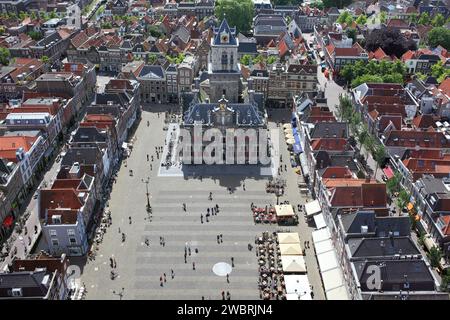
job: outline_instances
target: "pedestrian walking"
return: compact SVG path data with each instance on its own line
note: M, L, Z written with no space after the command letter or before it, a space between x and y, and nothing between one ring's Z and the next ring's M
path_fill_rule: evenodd
M175 275L174 272L174 271L175 270L171 269L171 276L173 280Z
M120 227L119 226L118 231L120 235L121 231Z
M227 300L231 300L231 296L228 290L227 292Z
M150 164L150 169L152 172L152 164Z
M147 154L147 161L149 161L149 154Z
M132 219L130 215L129 218L129 224L132 224Z
M166 273L163 274L164 278L164 282L167 282L166 277Z
M310 293L311 299L314 299L314 293L312 290Z
M188 251L189 256L191 256L191 250L189 246Z
M210 208L207 208L207 214L211 213L210 212Z
M209 200L213 201L212 200L212 192L210 192L209 196Z
M203 216L202 213L200 219L201 217L201 222L203 225Z
M195 251L196 254L198 254L198 248L196 248Z
M110 258L110 265L112 269L114 266L113 262L113 258Z
M160 278L160 286L163 287L163 279L161 275Z
M222 298L222 300L225 300L225 292L223 291L221 292Z
M234 259L232 256L231 259L232 267L234 267Z
M221 243L223 243L223 235L221 233L220 236Z
M220 237L221 236L217 235L217 243L220 244Z
M229 278L229 274L227 274L226 277L227 283L230 283Z
M114 268L117 268L117 264L115 258L113 260Z
M193 270L195 270L195 262L192 263L193 267Z
M209 222L209 218L210 214L208 212L206 215L206 222Z

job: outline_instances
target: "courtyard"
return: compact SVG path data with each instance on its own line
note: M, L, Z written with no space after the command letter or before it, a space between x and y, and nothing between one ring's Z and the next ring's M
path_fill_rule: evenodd
M248 244L254 245L255 237L266 231L273 232L281 229L299 232L302 241L309 240L312 228L308 227L301 216L299 226L287 228L274 225L255 225L250 210L251 203L261 206L276 204L276 196L265 192L265 186L269 178L243 172L224 175L221 171L199 178L202 169L194 175L184 176L164 174L165 169L159 166L161 158L157 160L155 146L164 146L167 132L163 130L164 124L163 114L145 112L133 138L133 151L120 170L109 201L112 223L105 235L97 253L96 259L83 266L81 280L86 285L87 299L203 299L220 300L222 291L230 292L231 299L259 299L257 259L254 250L248 250ZM310 282L314 286L315 299L324 299L314 254L307 251L306 260ZM304 203L296 187L297 177L289 166L285 173L289 190L279 201L289 200L293 204ZM223 262L231 265L231 257L235 261L227 283L226 277L217 275L212 271L215 264ZM201 222L201 215L205 216L207 209L217 205L220 212ZM146 182L148 178L149 200L153 210L150 216L146 211L147 198ZM116 278L111 280L110 257L116 261ZM284 159L290 158L282 140L280 144ZM161 286L160 279L165 273L167 281ZM185 261L185 247L191 249ZM121 232L126 233L126 240L122 241ZM218 243L217 238L221 233L223 242ZM164 238L164 246L160 244L160 237ZM212 200L207 199L212 191ZM186 212L181 206L186 203ZM147 162L147 153L151 158ZM133 169L133 176L128 171Z

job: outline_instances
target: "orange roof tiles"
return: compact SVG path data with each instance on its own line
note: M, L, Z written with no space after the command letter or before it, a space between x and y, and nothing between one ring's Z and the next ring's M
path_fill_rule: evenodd
M2 136L0 139L0 158L4 158L14 162L18 161L16 157L16 152L19 148L23 148L25 152L30 150L37 139L36 137L28 136Z

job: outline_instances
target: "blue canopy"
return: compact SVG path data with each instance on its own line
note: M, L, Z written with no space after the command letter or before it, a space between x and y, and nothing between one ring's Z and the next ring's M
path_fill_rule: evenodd
M294 135L295 144L293 146L294 153L299 154L303 152L303 151L301 147L300 140L298 133L296 132Z

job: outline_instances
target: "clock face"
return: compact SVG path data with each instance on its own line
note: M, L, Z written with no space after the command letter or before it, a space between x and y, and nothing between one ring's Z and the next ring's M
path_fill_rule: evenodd
M227 34L223 34L221 37L221 41L224 43L227 43L228 41L228 35Z

